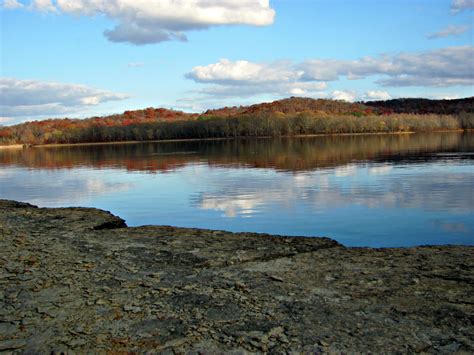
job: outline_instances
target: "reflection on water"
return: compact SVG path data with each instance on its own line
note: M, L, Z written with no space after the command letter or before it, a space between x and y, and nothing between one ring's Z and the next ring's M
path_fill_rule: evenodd
M242 230L294 235L327 235L347 245L392 246L456 243L474 244L474 133L431 133L425 134L315 137L311 138L128 144L11 150L0 151L0 197L25 201L44 206L82 205L107 209L125 218L129 225L152 224L166 224L238 231Z
M307 138L296 138L208 141L174 142L56 147L0 151L0 165L15 165L36 168L75 168L80 167L109 168L124 168L131 171L166 172L194 163L204 162L212 166L267 168L289 171L300 171L345 165L356 160L388 161L419 160L425 161L439 158L438 153L471 152L474 148L473 134L452 132L409 135L368 135L334 136Z

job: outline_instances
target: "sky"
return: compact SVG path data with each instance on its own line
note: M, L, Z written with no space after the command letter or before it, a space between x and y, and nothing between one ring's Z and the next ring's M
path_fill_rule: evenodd
M31 120L60 117L81 117L99 116L148 107L162 107L191 112L200 112L217 107L249 104L294 96L359 101L404 97L457 98L474 96L474 0L184 0L0 0L0 124L9 125Z

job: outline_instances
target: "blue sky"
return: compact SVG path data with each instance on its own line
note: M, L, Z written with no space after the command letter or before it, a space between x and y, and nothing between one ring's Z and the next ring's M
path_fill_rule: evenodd
M350 100L367 100L406 97L452 98L474 96L473 0L382 1L366 0L341 1L335 0L174 0L105 0L93 2L86 0L2 0L1 11L0 124L13 124L21 121L51 117L82 117L115 113L153 106L195 111L227 105L247 104L292 96L323 97Z

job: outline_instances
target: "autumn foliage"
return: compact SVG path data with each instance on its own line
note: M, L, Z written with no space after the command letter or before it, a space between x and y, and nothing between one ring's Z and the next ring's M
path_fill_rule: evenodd
M342 101L293 97L272 102L248 106L230 107L214 110L209 110L201 114L188 113L160 108L150 108L134 111L126 111L122 114L84 119L54 119L28 122L18 125L0 128L0 144L41 144L99 142L147 140L220 138L317 134L416 131L429 131L443 129L474 128L474 99L430 101L432 106L425 100L412 99L359 103L350 103ZM421 102L417 110L417 102Z

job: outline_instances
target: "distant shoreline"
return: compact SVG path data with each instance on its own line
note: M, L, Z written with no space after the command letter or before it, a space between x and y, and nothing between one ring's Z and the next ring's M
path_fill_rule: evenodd
M12 145L0 145L0 150L3 149L21 149L25 147L25 145L23 144L16 144Z
M35 148L61 147L76 146L93 146L110 145L129 144L152 143L164 143L185 142L208 141L220 141L254 139L290 138L306 138L317 137L340 136L350 136L373 135L403 135L419 133L439 133L456 132L473 131L469 129L443 129L445 130L423 131L410 131L388 132L378 132L332 133L311 134L289 135L284 135L276 137L270 136L248 136L219 138L200 138L178 139L152 140L111 141L109 142L95 142L73 143L62 143L30 145L26 144L0 145L0 149L12 149Z

